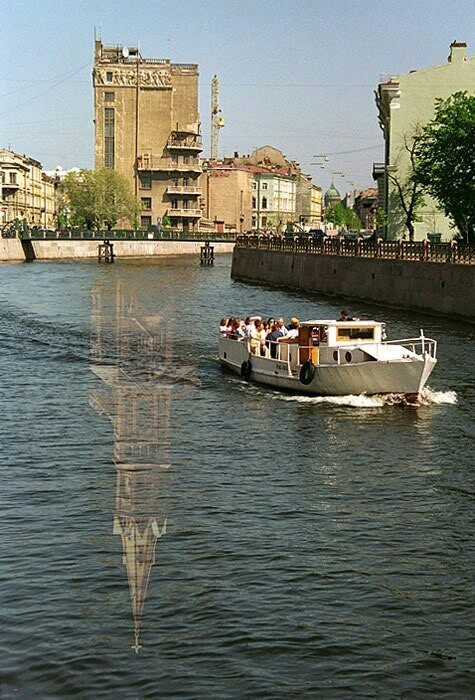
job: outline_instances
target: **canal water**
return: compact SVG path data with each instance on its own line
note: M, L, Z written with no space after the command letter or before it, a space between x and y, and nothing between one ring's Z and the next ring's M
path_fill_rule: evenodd
M221 370L217 362L217 326L221 315L261 312L264 316L335 317L348 302L231 282L229 256L219 256L214 268L200 268L196 257L118 262L106 267L91 261L2 265L0 293L1 516L0 525L1 698L466 698L473 689L473 499L474 328L442 319L358 303L350 304L351 314L387 320L391 337L410 337L423 330L439 341L439 362L420 408L395 405L390 398L343 397L331 399L297 397L250 385Z

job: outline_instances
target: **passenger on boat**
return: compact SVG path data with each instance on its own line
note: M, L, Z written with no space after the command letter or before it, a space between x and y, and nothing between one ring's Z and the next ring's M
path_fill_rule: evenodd
M254 325L252 321L250 316L247 316L244 323L244 329L245 335L248 339L250 336L250 334Z
M260 356L259 355L269 357L269 351L265 344L266 336L262 320L256 320L254 329L251 332L249 342L251 354Z
M231 331L228 336L231 340L242 340L245 336L241 319L237 317L237 318L232 319L231 324Z
M294 339L298 337L300 324L299 320L295 317L292 317L290 323L290 327L287 336L290 339Z
M286 336L288 332L283 319L282 317L277 320L277 325L280 331L282 332L283 336Z
M341 312L341 317L337 320L340 321L358 321L361 320L357 317L352 317L350 316L348 311L344 310L342 311Z
M271 331L267 334L266 341L266 345L269 349L271 358L276 359L277 355L277 343L279 339L284 337L282 332L276 323L273 323Z
M220 331L221 335L225 336L227 335L228 319L226 318L222 318L220 322Z

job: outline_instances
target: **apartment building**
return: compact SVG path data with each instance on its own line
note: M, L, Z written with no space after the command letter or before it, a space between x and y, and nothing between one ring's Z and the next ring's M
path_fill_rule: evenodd
M107 167L116 169L128 178L142 206L140 223L143 228L161 224L167 216L173 226L186 230L197 229L201 218L200 195L202 170L199 155L202 149L198 108L198 66L194 64L174 64L168 59L144 58L137 47L105 46L99 39L95 44L93 79L95 124L95 169Z
M55 179L47 175L43 170L40 162L28 156L18 154L6 149L0 149L0 226L17 219L25 220L31 225L47 227L55 226Z
M394 178L403 183L410 169L410 158L407 146L411 146L411 139L416 129L432 120L435 114L435 104L437 98L445 99L455 92L462 91L475 92L475 56L467 56L467 43L454 41L450 46L447 63L420 70L413 70L406 74L383 76L375 94L379 115L379 121L385 138L385 162L373 164L373 177L378 183L378 206L385 214L386 223L379 228L380 235L390 240L398 238L407 233L404 224L404 218ZM423 239L428 231L441 232L447 241L454 234L449 221L434 200L425 195L425 205L418 213L420 221L415 223L415 239Z

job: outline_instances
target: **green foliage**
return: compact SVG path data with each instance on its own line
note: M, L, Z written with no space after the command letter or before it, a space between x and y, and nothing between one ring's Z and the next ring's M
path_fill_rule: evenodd
M353 209L344 207L340 202L326 209L324 216L326 221L332 223L336 226L343 226L350 230L358 230L362 228L361 220Z
M359 230L363 227L360 219L357 214L354 210L350 208L346 208L344 211L345 217L344 223L348 230Z
M417 150L421 137L421 128L418 124L411 132L404 134L401 148L396 161L397 162L401 156L409 158L409 169L405 170L396 166L387 169L388 182L393 185L389 194L391 218L388 222L390 229L399 229L399 220L407 229L410 241L414 241L415 230L414 223L422 220L418 211L425 205L421 184L416 176L417 160Z
M417 159L416 176L426 192L437 200L460 233L466 242L475 242L475 95L471 95L466 92L457 92L445 100L437 99L434 119L425 126L417 146Z
M121 220L133 221L138 215L139 205L132 193L129 181L117 171L110 169L105 169L94 171L84 169L77 173L68 173L61 184L61 191L67 202L67 207L70 213L70 222L74 225L85 225L89 228L105 228L112 229Z
M168 228L170 228L172 224L170 217L166 216L163 216L162 223L163 227Z
M376 211L376 226L378 229L383 228L387 225L388 221L387 212L383 209L378 208Z
M345 221L345 209L341 203L336 204L327 208L324 213L324 217L327 222L332 223L336 226L343 226Z

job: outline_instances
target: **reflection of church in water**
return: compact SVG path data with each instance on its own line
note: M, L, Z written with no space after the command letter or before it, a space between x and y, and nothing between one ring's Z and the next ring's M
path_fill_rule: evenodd
M92 407L110 418L114 431L114 461L117 472L113 533L122 537L123 563L127 572L135 634L134 648L137 653L141 647L139 641L141 623L151 570L154 563L157 540L166 532L167 516L167 500L171 486L170 451L170 423L172 392L185 377L182 367L178 377L173 365L171 330L166 320L140 309L135 298L126 294L122 283L118 282L114 292L110 288L93 292L91 351L91 369L103 383L100 388L91 392L90 399Z

